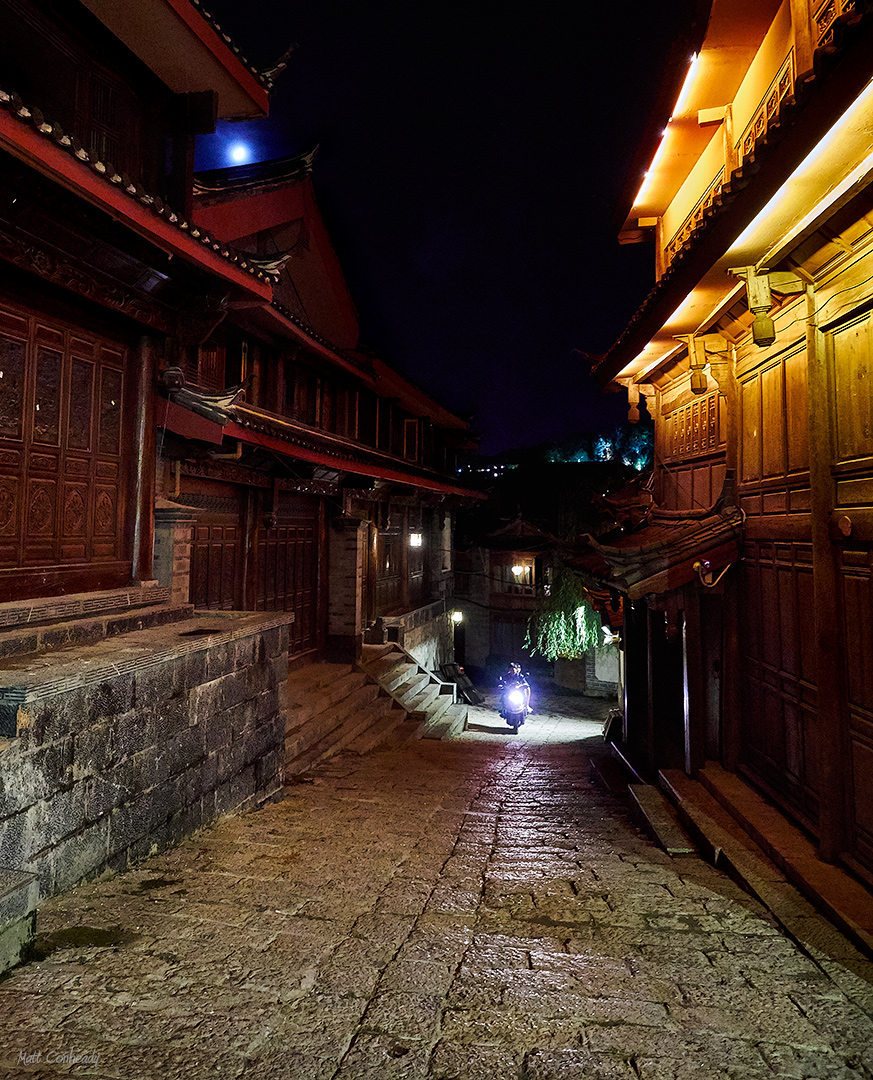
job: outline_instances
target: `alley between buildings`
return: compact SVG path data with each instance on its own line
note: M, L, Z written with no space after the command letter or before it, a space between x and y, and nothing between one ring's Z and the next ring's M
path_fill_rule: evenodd
M39 910L39 957L0 981L1 1076L160 1080L250 1076L259 1080L515 1080L623 1080L801 1078L868 1080L873 1076L873 964L860 961L836 932L819 951L804 950L782 933L768 912L725 875L698 858L672 860L632 825L626 803L595 784L589 758L606 752L600 734L602 709L579 697L557 699L513 738L493 713L474 711L467 733L449 742L420 741L403 750L340 756L289 786L285 800L246 816L229 818L130 871L47 901Z

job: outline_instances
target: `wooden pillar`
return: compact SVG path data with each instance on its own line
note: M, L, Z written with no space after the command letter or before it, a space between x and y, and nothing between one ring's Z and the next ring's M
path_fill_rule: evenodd
M135 582L151 580L153 575L155 474L155 457L156 451L154 405L155 342L150 335L141 335L136 348L136 407L133 438L135 450L134 505L134 522L132 550L132 577Z
M623 742L632 759L642 770L647 759L648 747L647 737L648 725L648 642L647 629L648 611L644 602L626 600L624 606L624 623L622 633L622 640L624 656Z
M791 17L794 40L796 78L801 81L812 77L814 45L811 4L809 0L790 0Z
M686 773L693 776L705 763L705 726L706 712L704 671L705 663L702 642L702 630L700 610L700 595L698 589L692 585L685 587L684 627L683 632L684 704L684 766Z
M724 604L723 627L721 748L723 766L735 772L739 761L741 741L741 707L742 660L739 627L739 611L741 584L741 566L739 562L724 578ZM729 505L735 505L739 462L739 406L735 367L735 349L730 345L723 354L710 356L710 369L725 403L724 411L725 427L725 460L726 470L723 494Z
M829 380L828 344L816 324L814 287L807 289L808 428L809 440L814 608L814 631L817 661L818 734L817 739L820 776L819 803L819 856L828 861L833 861L844 847L846 823L843 771L846 764L844 709L845 691L839 597L841 590L834 549L829 533L829 522L835 499L835 487L832 473L834 438Z

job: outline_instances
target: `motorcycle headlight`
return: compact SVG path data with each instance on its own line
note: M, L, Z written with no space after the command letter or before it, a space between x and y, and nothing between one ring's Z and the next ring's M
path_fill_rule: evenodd
M519 690L512 690L508 695L508 700L511 705L516 708L522 707L524 703L524 695Z

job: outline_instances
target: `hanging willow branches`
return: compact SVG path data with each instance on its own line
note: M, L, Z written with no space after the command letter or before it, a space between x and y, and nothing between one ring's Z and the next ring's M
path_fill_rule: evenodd
M580 575L566 567L559 570L548 594L540 598L538 605L529 620L525 646L532 653L541 653L549 662L559 658L572 659L581 658L587 651L603 646L604 640L600 618L591 605Z

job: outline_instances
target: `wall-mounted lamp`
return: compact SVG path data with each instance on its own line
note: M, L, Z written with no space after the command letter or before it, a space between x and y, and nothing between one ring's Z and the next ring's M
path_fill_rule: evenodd
M451 617L453 624L458 624L462 622L464 618L463 612L457 609L452 611Z
M409 547L419 548L422 547L423 541L423 534L419 532L411 532L409 535Z
M776 341L775 321L767 314L772 306L771 289L783 294L794 294L803 292L807 286L799 277L788 272L776 272L770 273L765 269L758 272L754 266L730 268L729 273L744 279L746 284L748 307L755 317L752 326L753 342L760 347L768 347Z
M697 560L692 565L692 569L696 572L701 584L708 588L712 588L718 584L724 576L732 564L728 563L717 576L711 568L709 560Z

